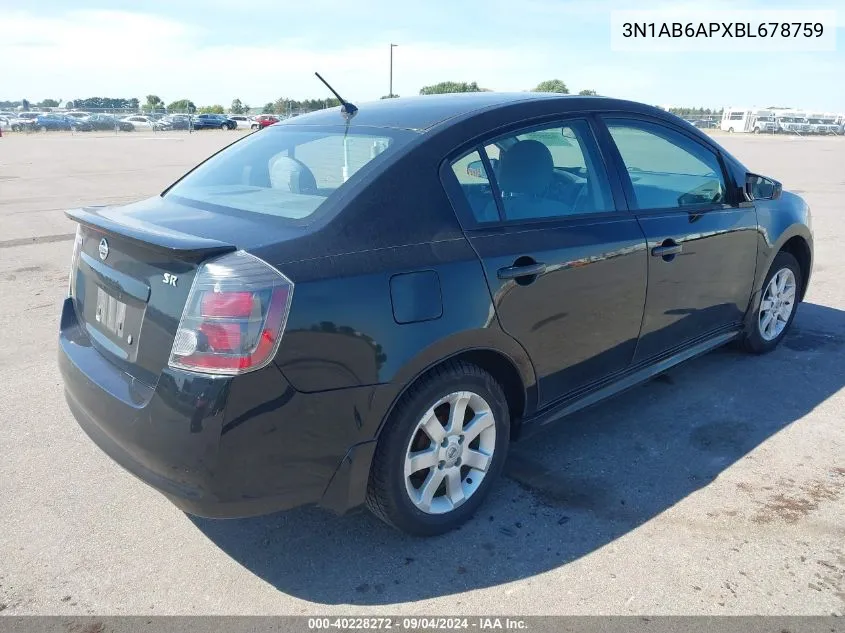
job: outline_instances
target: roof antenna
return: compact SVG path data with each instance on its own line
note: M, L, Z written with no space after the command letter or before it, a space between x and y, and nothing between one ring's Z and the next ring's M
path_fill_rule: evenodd
M328 89L332 92L342 105L341 112L347 121L358 111L358 108L353 104L347 101L340 96L318 72L315 72L315 74L321 82L325 84Z

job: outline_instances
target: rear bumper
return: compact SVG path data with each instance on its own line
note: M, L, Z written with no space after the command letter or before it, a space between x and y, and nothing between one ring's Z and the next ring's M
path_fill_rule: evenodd
M115 367L93 347L79 327L70 301L64 302L58 359L68 405L82 429L102 450L125 469L168 497L173 503L186 512L204 517L231 518L259 515L316 503L341 513L363 502L374 443L359 436L359 421L376 388L364 387L309 394L295 391L275 365L235 378L213 378L165 368L155 387L146 386Z

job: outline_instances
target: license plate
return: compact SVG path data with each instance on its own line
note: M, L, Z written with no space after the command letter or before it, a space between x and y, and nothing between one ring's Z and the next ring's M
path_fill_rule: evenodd
M98 287L97 290L97 300L95 316L96 321L100 324L101 328L121 339L123 338L126 316L126 304L117 299Z

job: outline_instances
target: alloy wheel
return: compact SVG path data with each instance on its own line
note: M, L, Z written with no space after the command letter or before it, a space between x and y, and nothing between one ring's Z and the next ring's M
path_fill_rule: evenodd
M446 395L432 406L419 421L412 434L406 450L404 465L405 490L413 504L421 511L428 514L445 514L464 504L479 488L491 465L496 445L496 424L490 405L478 394L466 390Z
M758 325L761 337L766 341L771 341L780 336L788 323L794 309L795 302L796 280L793 272L788 268L782 268L771 278L764 292L759 311Z

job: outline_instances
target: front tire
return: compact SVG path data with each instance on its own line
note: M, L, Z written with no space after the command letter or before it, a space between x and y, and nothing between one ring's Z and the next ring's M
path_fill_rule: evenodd
M387 421L378 443L371 470L367 494L367 504L373 513L388 524L412 535L431 536L448 532L466 522L480 506L503 467L509 443L510 423L507 401L500 385L480 367L464 362L450 361L422 378L404 394Z
M801 286L802 278L800 266L794 256L786 252L779 252L775 258L764 282L759 306L747 325L742 344L745 350L757 354L768 353L777 347L789 331L795 316L802 290Z

